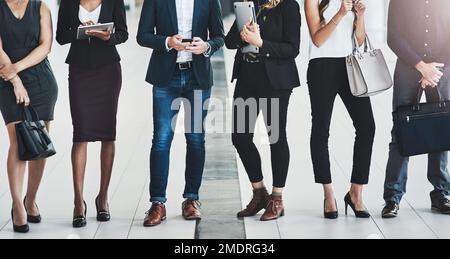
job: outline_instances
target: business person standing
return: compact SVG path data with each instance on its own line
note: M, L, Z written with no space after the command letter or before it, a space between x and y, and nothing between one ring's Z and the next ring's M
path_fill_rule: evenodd
M394 79L394 94L393 107L394 111L401 106L414 104L417 99L418 85L428 89L439 85L438 91L443 99L450 100L450 17L447 12L450 8L450 1L444 0L396 0L390 2L388 29L388 44L398 57ZM393 218L398 216L399 205L406 190L409 158L401 156L395 133L395 127L393 131L386 174L384 198L387 203L381 214L385 218ZM447 198L450 193L450 176L448 170L448 152L428 154L428 178L434 189L430 194L433 211L444 214L450 214L450 202ZM435 102L439 101L439 97L434 95L427 91L427 100Z
M87 208L84 198L84 181L87 158L87 152L88 142L102 141L101 155L101 181L100 190L95 202L97 209L97 220L103 222L110 220L108 201L108 191L114 162L118 101L122 83L122 74L119 55L116 49L116 45L126 42L128 38L124 0L61 0L56 39L61 45L72 44L66 61L69 65L69 92L71 112L74 130L73 137L72 160L75 195L75 205L73 227L78 228L86 226L86 218ZM114 31L88 31L89 40L77 40L77 30L80 25L89 25L114 22Z
M352 53L353 49L352 39L354 31L359 44L363 43L366 37L365 22L365 15L366 7L363 1L341 0L305 0L306 16L311 37L310 60L308 71L308 81L312 111L312 125L311 150L316 182L323 185L325 197L324 212L325 218L334 219L338 218L338 209L333 190L328 146L330 125L335 99L338 94L344 103L353 121L356 132L356 137L354 147L354 161L351 183L351 191L345 196L346 212L348 205L352 208L356 216L362 218L369 218L370 214L366 210L362 200L363 185L368 184L375 130L375 124L370 99L354 97L351 93L346 67L346 57Z
M154 136L150 159L150 168L151 174L150 193L152 205L144 221L144 226L156 226L166 219L166 193L169 171L170 149L174 135L173 120L178 114L181 104L181 99L184 98L184 106L187 116L185 123L186 129L187 150L186 167L186 184L183 197L187 200L182 203L182 215L187 220L201 219L199 196L199 190L201 185L205 159L205 135L203 123L208 111L202 108L209 100L213 83L213 77L210 57L224 45L224 35L221 8L219 0L145 0L141 16L137 40L141 46L153 49L146 80L153 85L153 104Z
M300 84L295 58L299 55L301 20L299 4L294 0L254 0L257 13L257 23L248 23L242 31L238 31L237 22L233 25L225 40L226 46L230 49L238 49L235 60L233 78L237 79L237 83L234 96L234 131L231 139L241 158L253 187L253 197L246 209L238 213L238 217L250 217L265 209L261 219L263 221L275 220L284 215L284 209L282 193L285 186L289 168L290 154L286 131L289 102L292 90ZM271 146L271 154L273 181L272 195L269 194L264 184L260 155L253 141L256 122L260 112L264 115ZM249 44L259 47L259 53L242 53L241 48ZM253 103L256 107L247 107Z
M53 38L52 20L50 11L46 5L40 1L30 0L7 0L0 3L0 109L8 131L10 144L7 162L7 167L13 204L12 213L12 221L15 232L25 233L29 231L28 223L41 223L41 218L36 202L37 194L45 168L46 160L33 161L27 163L19 160L18 153L18 146L16 136L15 125L22 120L23 105L27 106L31 104L36 111L40 119L44 120L48 130L53 119L58 91L58 87L47 57L51 50ZM23 201L22 194L25 172L27 164L29 173L27 193Z

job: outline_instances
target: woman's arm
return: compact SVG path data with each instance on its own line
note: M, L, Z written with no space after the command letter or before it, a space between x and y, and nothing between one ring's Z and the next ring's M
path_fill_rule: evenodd
M335 30L338 25L348 12L352 10L353 6L352 0L343 0L340 10L336 14L332 19L332 20L325 24L321 21L319 9L319 0L305 0L305 9L306 17L312 41L316 46L320 48L330 37Z
M61 45L63 45L71 43L76 41L77 39L77 34L78 26L75 28L71 26L70 17L69 15L70 11L70 5L72 0L61 0L58 15L57 29L56 36L56 41Z
M355 26L355 30L356 36L359 46L363 45L366 38L365 17L366 6L365 5L363 1L364 0L360 0L355 3L355 11L356 17Z
M225 44L228 49L238 49L247 45L249 45L248 44L241 40L240 33L237 28L237 25L236 20L228 33L225 38Z
M117 0L114 9L113 18L115 25L115 30L113 34L112 32L110 39L107 43L109 45L118 45L126 42L127 41L129 36L128 31L126 16L126 12L124 2L123 0Z
M248 23L244 28L240 35L243 41L260 48L260 54L266 58L294 59L299 55L301 32L301 17L299 4L294 0L284 1L284 7L282 5L283 27L279 29L282 30L282 39L279 41L270 41L261 38L259 25L255 23L253 24Z
M283 38L281 42L276 42L263 39L262 45L260 49L260 54L267 58L279 58L294 59L298 56L300 51L301 31L301 20L300 7L297 1L287 1L283 7L283 28L281 28L283 33Z
M6 81L10 81L17 76L17 74L42 62L47 57L51 50L53 33L52 28L52 23L51 14L49 8L42 2L40 10L41 17L40 22L40 33L39 46L33 50L30 54L23 59L19 61L14 64L7 64L3 66L0 70L0 75L4 77Z
M113 46L121 44L128 40L128 30L126 20L126 15L125 8L123 0L116 0L113 8L113 12L112 16L115 27L114 31L107 31L91 30L86 33L89 36L94 38L98 43Z
M19 76L17 74L16 76L12 78L9 82L12 84L17 104L24 103L27 107L30 103L30 99L28 96L27 90L25 88ZM2 40L0 37L0 69L1 69L7 65L11 64L11 61L9 57L6 53L3 48Z

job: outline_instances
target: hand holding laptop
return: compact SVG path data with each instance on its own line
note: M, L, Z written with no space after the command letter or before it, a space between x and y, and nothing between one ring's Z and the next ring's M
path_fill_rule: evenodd
M263 44L263 41L260 34L260 30L259 25L251 20L244 26L244 27L240 34L241 38L243 41L248 43L259 48L261 48Z

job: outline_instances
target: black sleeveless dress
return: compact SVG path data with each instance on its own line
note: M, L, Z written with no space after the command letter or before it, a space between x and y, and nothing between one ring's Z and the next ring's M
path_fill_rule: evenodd
M0 0L0 35L4 50L14 64L23 59L39 46L40 32L40 17L41 1L35 0L29 0L25 14L22 19L17 19L5 1ZM28 92L32 106L37 112L40 120L49 121L53 120L54 112L58 91L57 83L54 76L48 60L46 59L39 64L20 73L19 76ZM6 124L22 120L22 105L16 104L16 98L11 83L0 80L0 109Z

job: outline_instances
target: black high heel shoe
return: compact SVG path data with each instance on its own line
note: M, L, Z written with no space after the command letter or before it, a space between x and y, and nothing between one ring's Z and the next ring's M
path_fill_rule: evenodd
M12 208L11 213L11 218L13 226L13 229L15 233L20 233L24 234L29 232L30 230L29 225L27 224L20 226L16 225L14 222L14 213Z
M41 223L42 219L40 214L36 216L30 215L27 210L26 205L26 201L27 197L25 195L24 201L23 201L25 209L27 213L27 221L30 223L37 224ZM36 203L35 205L38 210L40 209L38 207Z
M339 215L338 211L328 212L326 212L326 199L324 202L324 218L329 219L336 219L340 216ZM336 209L337 207L337 202L335 199Z
M371 217L370 213L366 210L364 211L357 211L355 205L351 199L350 193L348 193L345 197L344 202L345 200L345 212L347 216L348 214L348 207L349 205L352 209L354 213L357 218L369 218Z
M87 218L86 220L87 212L87 205L85 201L84 202L85 210L84 215L75 216L73 220L73 228L81 228L86 227L87 223Z
M98 196L95 201L97 213L97 221L102 222L109 222L111 220L111 216L109 211L103 210L99 210L98 201Z

